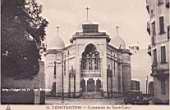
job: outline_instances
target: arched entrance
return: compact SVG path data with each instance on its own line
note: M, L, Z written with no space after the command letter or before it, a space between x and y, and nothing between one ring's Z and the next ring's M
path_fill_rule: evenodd
M101 80L97 79L96 82L96 91L98 91L98 93L101 89Z
M101 93L99 93L101 89L101 85L102 85L100 80L98 79L101 79L101 73L100 62L101 64L100 54L97 50L95 45L92 44L88 44L85 49L83 53L82 52L81 65L81 82L80 86L81 84L82 93L84 96L88 96L90 98L95 98L96 95L100 95L101 98Z

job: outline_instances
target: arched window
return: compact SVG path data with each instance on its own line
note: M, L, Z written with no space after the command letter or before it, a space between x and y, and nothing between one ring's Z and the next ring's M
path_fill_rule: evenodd
M99 64L100 60L99 53L96 48L93 44L89 44L85 49L85 50L82 54L81 68L84 70L98 70L99 68L99 66L100 62Z

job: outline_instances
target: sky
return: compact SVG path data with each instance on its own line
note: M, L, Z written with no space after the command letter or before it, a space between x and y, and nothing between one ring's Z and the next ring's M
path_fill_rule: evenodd
M60 28L59 34L62 39L63 39L66 46L70 44L69 40L75 32L80 31L81 31L81 24L86 21L86 7L90 7L89 14L89 20L94 23L98 23L100 31L106 31L110 36L110 38L114 38L116 34L116 30L115 28L118 24L119 28L119 33L121 37L125 40L127 46L131 45L135 45L137 44L142 48L147 48L148 45L150 41L150 38L146 30L146 23L148 18L148 14L146 9L145 2L147 0L36 0L43 6L42 13L43 17L48 18L46 19L50 22L47 28L47 34L46 38L47 42L47 46L50 47L53 40L57 40L57 31L56 27L59 26Z

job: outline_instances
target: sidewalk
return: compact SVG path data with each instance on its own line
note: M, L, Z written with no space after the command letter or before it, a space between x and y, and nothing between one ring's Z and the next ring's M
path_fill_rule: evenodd
M89 99L75 98L65 98L63 101L60 97L60 99L51 98L47 98L45 103L48 104L58 104L73 105L113 105L124 104L123 99L119 98L105 99L106 98L98 99Z

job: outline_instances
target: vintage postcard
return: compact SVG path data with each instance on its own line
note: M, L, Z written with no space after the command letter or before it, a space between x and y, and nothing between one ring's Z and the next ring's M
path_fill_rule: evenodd
M138 110L161 109L170 109L169 103L170 95L169 97L170 49L170 0L1 0L1 89L1 103L0 110L35 110L39 109L44 110L126 110L136 109Z

